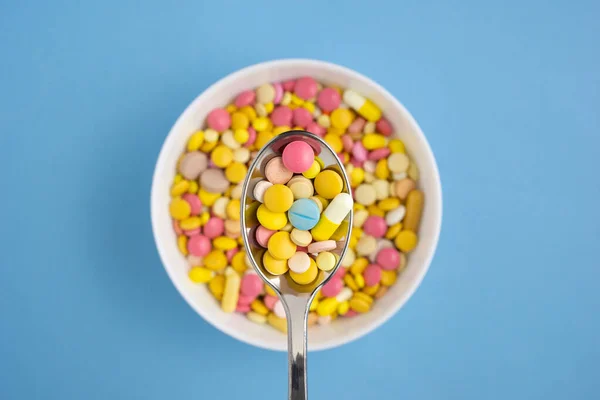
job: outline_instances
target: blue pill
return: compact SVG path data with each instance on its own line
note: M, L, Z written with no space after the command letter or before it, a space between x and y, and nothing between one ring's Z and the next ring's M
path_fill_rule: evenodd
M309 199L297 199L288 211L288 218L290 222L296 229L303 230L310 230L316 225L320 217L320 212L318 207L314 201Z

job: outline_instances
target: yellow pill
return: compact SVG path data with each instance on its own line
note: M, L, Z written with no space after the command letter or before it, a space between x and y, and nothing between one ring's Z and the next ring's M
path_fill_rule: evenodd
M291 101L292 104L298 106L300 106L304 104L304 100L303 99L299 97L294 94L292 94Z
M236 240L225 236L221 236L214 239L213 239L212 243L214 248L224 251L231 250L237 247L237 244Z
M323 300L319 302L318 306L316 311L319 316L327 316L333 314L336 310L339 304L336 298L335 297L331 297Z
M332 199L336 196L342 192L343 187L343 183L342 179L339 174L334 171L330 170L326 170L319 173L316 177L314 181L315 189L319 196L321 196L326 199Z
M411 251L417 246L418 240L417 235L413 231L407 230L402 230L398 235L395 240L395 244L398 249L406 253Z
M192 151L198 151L204 142L204 132L202 131L196 131L189 139L187 145L187 150L191 152Z
M262 315L252 311L251 311L246 314L246 316L247 318L254 323L263 324L267 322L267 320L266 316Z
M365 177L364 170L361 168L355 168L351 171L349 179L350 178L351 187L355 188L356 187L361 184L364 180L364 175Z
M365 134L362 139L362 143L364 147L368 150L373 150L385 147L386 145L386 139L384 135L373 133Z
M227 265L227 258L223 252L219 250L212 250L209 254L205 256L203 261L205 267L211 270L216 271L220 271L224 269Z
M285 318L281 318L277 317L274 313L269 313L267 317L267 321L271 326L284 333L287 333L287 321Z
M328 143L336 154L341 152L343 149L343 144L341 138L337 135L332 133L328 133L322 138L324 139L326 143Z
M245 164L238 162L233 162L227 166L225 170L225 175L228 181L235 184L239 183L243 181L245 177L247 172L247 168Z
M417 165L412 161L411 161L408 168L407 173L409 178L415 181L417 181L419 178L419 171Z
M218 142L208 142L204 141L206 142L201 146L200 150L205 153L210 153L218 144Z
M291 240L289 232L281 231L277 232L270 237L268 241L268 252L275 258L281 260L287 260L292 257L295 253L297 248L296 244Z
M365 286L362 291L364 293L370 296L374 296L376 294L380 287L380 285L379 283L373 286Z
M241 129L235 129L234 132L234 140L240 144L245 144L249 139L249 133L247 129L243 128Z
M263 132L259 132L257 135L256 142L255 140L254 146L258 149L259 149L265 146L269 141L275 137L275 136L272 132L268 132L267 131Z
M217 300L221 300L224 292L225 284L225 276L223 275L217 275L212 278L208 284L209 290Z
M385 211L385 212L390 211L400 206L401 202L399 198L395 197L390 197L379 201L378 206L380 210Z
M405 153L405 146L403 142L399 139L393 139L389 141L388 146L392 153Z
M261 300L257 299L255 299L251 304L250 306L253 311L261 315L267 315L269 312L269 310Z
M354 291L358 291L359 289L354 279L350 274L346 274L343 279L345 284L351 289Z
M190 181L190 185L188 191L186 192L193 194L197 194L199 187L199 186L197 181Z
M375 172L375 176L380 179L384 180L389 178L390 174L390 172L387 161L386 159L382 159L377 162Z
M288 131L292 129L288 126L278 126L273 129L273 134L276 136L280 134Z
M359 275L363 273L363 272L369 264L369 260L368 259L364 257L359 257L353 264L350 268L350 273L353 275Z
M177 220L183 220L189 217L191 213L191 208L190 204L186 201L180 198L174 198L171 202L169 208L170 213L171 217Z
M233 158L233 151L228 147L224 145L219 145L211 152L211 159L216 166L220 168L224 168L228 166L232 162Z
M231 127L233 130L242 129L246 129L248 128L250 123L249 119L247 115L241 112L234 112L231 116Z
M181 180L181 181L173 185L171 189L171 196L175 197L183 194L187 192L190 186L190 182L186 180Z
M251 106L245 106L241 108L240 107L239 111L247 116L249 121L252 122L257 116L255 109Z
M200 267L192 267L188 273L189 278L195 283L207 283L212 279L214 272L206 268Z
M273 275L280 275L284 274L288 271L288 267L287 260L281 260L275 259L268 251L263 254L263 265L266 270ZM273 293L272 295L274 296L277 294Z
M265 103L264 106L267 113L269 114L273 111L274 107L274 106L273 102L267 102L269 103Z
M303 176L309 179L314 179L321 170L321 167L317 160L314 160L310 168L306 171L302 173Z
M235 104L230 104L225 107L226 111L231 114L235 112L237 110L237 106L236 108Z
M332 235L330 238L332 240L338 241L343 239L347 234L348 233L349 221L345 219L341 223L334 233Z
M329 134L340 137L341 136L345 133L345 131L341 129L340 129L332 126L327 129L327 134Z
M224 312L231 313L235 311L239 297L239 291L241 284L241 278L232 268L228 268L225 274L225 284L224 293L221 302L221 307Z
M382 270L381 279L380 281L382 285L387 286L392 286L395 282L397 278L397 272L393 270Z
M208 206L209 207L213 205L216 201L218 199L221 197L221 193L211 193L206 191L201 188L200 188L198 192L198 196L204 206Z
M290 209L292 205L294 200L294 196L292 190L285 185L281 184L276 184L267 188L264 194L264 204L271 212L278 213L282 213L286 212Z
M364 293L358 292L353 295L350 301L350 308L355 311L359 313L364 313L369 311L372 303L373 303L373 298L368 295Z
M183 235L179 235L181 236L178 236L177 243L179 251L185 256L187 256L188 255L187 242L188 241L187 236Z
M356 274L354 275L353 276L354 280L358 288L361 289L365 287L365 282L364 277L360 274Z
M334 268L337 261L336 258L333 253L329 252L322 252L317 255L316 262L317 267L321 270L326 272L330 271Z
M385 212L378 207L374 204L371 205L366 208L370 215L378 216L383 218L385 216Z
M334 110L331 114L331 125L336 128L343 130L345 130L349 127L353 120L353 113L348 109L343 108L339 108Z
M413 232L417 232L421 218L422 211L424 203L424 195L422 191L414 189L410 191L407 196L406 201L406 214L403 221L404 229Z
M315 104L308 101L307 101L301 106L310 112L312 116L315 110Z
M226 209L226 214L227 218L231 220L238 221L240 220L241 209L240 204L240 200L234 199L227 204Z
M201 221L199 217L190 217L181 221L180 224L181 229L186 230L193 230L199 228L201 225Z
M312 196L313 199L315 199L321 203L321 208L324 209L329 205L329 200L328 200L321 196L317 195L316 196Z
M176 174L174 178L174 179L173 183L175 184L181 182L183 180L183 176L180 174Z
M243 274L248 268L245 261L246 255L244 251L239 251L232 257L231 264L232 268L237 272L241 274Z
M310 261L310 265L308 269L304 272L299 274L294 272L290 270L289 274L293 281L300 285L307 285L314 281L318 274L318 269L315 262L311 257Z
M251 122L254 129L258 132L262 132L268 130L271 125L271 121L266 117L260 117Z
M203 226L207 223L210 218L210 214L208 211L204 211L204 212L200 214L201 226Z
M389 240L393 240L399 233L402 229L402 223L398 223L389 227L385 235L385 238Z
M258 208L256 215L259 222L263 226L268 229L276 231L282 228L286 225L288 221L286 213L278 213L272 212L262 203Z
M319 300L315 298L314 298L311 303L309 309L309 311L316 311L319 304ZM318 293L320 293L319 291Z

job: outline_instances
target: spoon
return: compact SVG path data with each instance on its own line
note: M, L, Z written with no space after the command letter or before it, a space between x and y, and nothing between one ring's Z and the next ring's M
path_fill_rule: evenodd
M319 270L316 280L308 285L300 285L291 280L287 274L276 276L272 275L264 268L262 259L265 249L258 245L254 239L254 231L259 225L256 215L256 209L260 203L253 201L251 195L257 182L265 178L264 169L268 161L277 156L281 156L284 147L291 142L299 140L306 142L311 146L327 168L332 169L339 173L343 181L343 187L342 192L349 193L349 180L343 165L331 147L319 137L306 131L290 131L276 136L261 149L250 167L243 184L241 199L241 213L242 235L246 252L252 265L259 275L277 294L286 312L287 322L289 371L288 376L289 385L288 396L290 400L307 400L306 356L307 338L307 319L310 303L320 288L335 274L347 250L352 224L352 211L345 217L348 224L348 230L344 238L338 242L338 247L333 251L339 255L333 269L328 272Z

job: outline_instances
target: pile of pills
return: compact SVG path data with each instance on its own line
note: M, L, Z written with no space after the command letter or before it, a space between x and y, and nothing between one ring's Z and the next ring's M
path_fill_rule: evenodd
M282 331L286 330L285 312L276 295L251 268L243 247L240 220L241 185L258 150L274 137L289 130L305 130L321 137L333 148L344 165L350 179L353 199L354 219L348 250L339 269L314 298L309 315L309 325L326 324L339 317L349 318L369 311L377 299L383 296L406 265L407 255L417 246L419 225L424 202L423 193L417 187L419 173L416 164L407 156L403 141L392 137L393 127L374 103L352 90L323 85L309 76L293 80L264 84L254 90L242 91L227 107L214 109L208 114L205 128L192 133L179 161L171 192L170 212L180 251L186 257L190 268L188 275L193 282L206 284L225 312L239 312L255 323L267 323ZM339 194L339 174L319 163L319 158L304 151L304 157L274 157L264 181L254 187L253 194L260 202L256 213L261 225L255 232L257 241L266 248L264 264L272 273L287 273L295 282L302 284L335 262L335 253L331 248L339 228L333 229L340 216L329 209ZM314 255L308 262L301 253ZM332 229L332 237L324 239Z

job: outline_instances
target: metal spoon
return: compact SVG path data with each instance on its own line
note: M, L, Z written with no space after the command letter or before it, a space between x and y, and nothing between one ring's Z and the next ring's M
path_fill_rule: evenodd
M320 288L332 277L339 267L348 247L348 240L352 225L352 211L347 215L348 230L344 238L338 242L338 247L335 251L339 256L335 267L329 272L320 271L315 281L309 285L301 286L292 281L287 275L275 276L270 274L263 266L262 259L265 249L259 246L254 239L254 231L258 225L256 217L256 208L259 203L253 200L251 196L255 185L259 180L264 179L264 170L266 163L274 157L280 156L284 147L292 141L301 140L310 144L322 160L327 168L333 168L342 176L344 185L343 192L348 193L350 187L349 180L343 165L331 147L318 136L304 131L290 131L279 135L266 144L260 151L251 165L244 182L241 198L241 213L242 233L245 249L254 268L262 279L277 293L285 309L287 319L289 372L288 376L289 384L288 396L290 400L307 400L306 361L307 333L307 319L310 303Z

